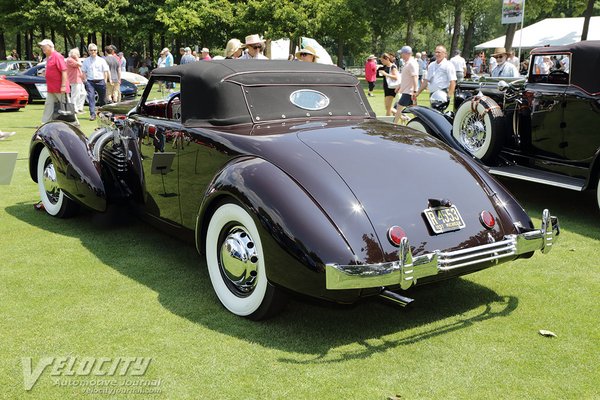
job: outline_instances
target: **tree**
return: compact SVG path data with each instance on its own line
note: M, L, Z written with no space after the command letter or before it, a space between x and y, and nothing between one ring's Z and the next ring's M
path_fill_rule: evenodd
M226 0L166 0L163 6L159 7L156 13L156 20L162 22L166 28L167 32L187 44L194 42L212 46L216 44L221 44L226 42L228 38L228 34L234 22L233 6L231 2Z
M590 20L593 13L594 6L595 0L588 0L587 8L586 9L584 15L584 23L582 31L581 40L583 41L587 40L587 38L589 27Z

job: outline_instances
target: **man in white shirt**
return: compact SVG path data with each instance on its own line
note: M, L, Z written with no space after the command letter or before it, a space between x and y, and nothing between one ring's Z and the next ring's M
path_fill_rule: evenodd
M400 51L401 58L404 63L400 77L401 77L400 86L396 91L401 94L401 96L396 107L397 111L394 119L394 123L398 123L400 119L404 119L405 116L402 114L402 110L406 107L411 105L416 99L416 95L418 88L419 65L416 60L412 56L412 50L410 46L403 46Z
M519 71L514 65L507 61L508 57L508 52L503 48L497 48L493 55L497 61L497 66L492 70L491 77L519 77Z
M461 55L461 54L460 50L455 50L454 54L456 54L450 60L454 66L455 68L457 78L457 82L461 82L464 78L464 74L466 69L466 61Z
M509 53L507 61L514 65L517 69L518 70L520 66L520 63L519 58L516 57L515 54L514 50L510 50Z
M86 88L88 95L88 102L90 113L90 120L95 120L96 116L95 109L95 92L98 92L98 105L100 106L105 104L106 89L106 83L109 79L109 67L105 59L97 55L97 45L91 42L88 46L89 57L84 60L82 66L83 78L86 83Z
M435 50L435 62L431 62L428 67L427 73L427 77L423 79L423 83L416 95L415 99L424 89L429 88L430 96L437 91L441 90L447 93L448 99L453 97L457 79L454 65L446 59L446 48L442 45L438 45Z

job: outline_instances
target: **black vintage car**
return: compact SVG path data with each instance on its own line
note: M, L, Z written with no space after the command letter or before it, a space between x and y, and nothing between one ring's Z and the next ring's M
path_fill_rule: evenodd
M473 81L464 81L458 84L454 100L455 115L445 118L438 112L420 107L413 107L407 111L417 116L408 126L431 132L455 148L466 152L484 163L490 173L581 191L588 189L597 191L598 203L600 207L600 132L598 128L600 124L600 41L585 41L566 46L545 47L534 49L531 53L528 77L509 82L492 79Z
M470 158L426 134L377 121L356 78L334 66L297 62L223 60L190 64L154 70L140 102L125 117L103 112L100 118L108 124L88 137L76 127L64 122L49 122L35 131L30 148L30 174L39 187L43 207L52 216L65 217L74 213L79 205L102 213L110 203L130 203L144 216L182 238L189 238L206 258L210 278L220 302L233 313L255 319L271 315L282 307L287 290L344 304L377 295L406 305L413 300L399 293L413 286L466 274L504 262L550 250L559 231L557 220L544 210L541 228L537 229L514 198Z

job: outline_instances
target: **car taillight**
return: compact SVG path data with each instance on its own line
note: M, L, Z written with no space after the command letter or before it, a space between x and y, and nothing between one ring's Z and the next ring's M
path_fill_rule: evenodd
M495 219L492 214L488 211L482 211L480 214L480 221L485 228L492 229L495 225Z
M406 237L406 233L405 232L401 227L397 226L392 226L388 231L388 238L391 244L395 246L400 246L400 245L402 238Z

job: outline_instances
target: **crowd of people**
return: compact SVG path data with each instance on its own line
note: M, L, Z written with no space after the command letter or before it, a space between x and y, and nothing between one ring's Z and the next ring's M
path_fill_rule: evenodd
M51 40L45 39L39 43L45 56L48 82L48 70L51 69L48 90L49 95L46 100L46 110L41 122L46 122L54 118L61 100L69 95L77 113L83 112L84 101L87 97L91 120L95 120L96 92L98 96L98 106L110 102L117 102L121 100L120 85L122 71L135 72L147 78L154 68L161 68L176 65L176 61L168 46L162 49L156 62L149 56L142 57L134 50L127 58L113 44L105 47L104 56L100 55L96 44L90 43L87 48L87 57L82 59L78 48L71 49L65 61L55 49ZM178 50L180 55L177 61L181 65L201 61L207 61L219 59L268 60L264 53L266 41L259 34L252 34L245 37L244 43L235 38L228 41L223 55L211 56L209 48L202 48L199 55L189 47L182 47ZM317 62L318 56L316 50L310 46L305 46L289 58L307 62ZM65 71L65 91L62 90L62 71ZM19 59L14 50L11 58ZM64 62L55 61L60 57ZM55 84L61 81L57 88Z
M466 78L470 78L475 75L488 74L493 77L512 78L519 77L522 71L527 71L527 65L520 62L513 51L507 51L503 48L496 48L488 60L483 52L478 52L471 62L462 57L460 50L456 50L451 58L448 58L446 47L439 44L431 57L426 51L414 54L410 46L404 46L396 53L383 53L379 58L380 65L374 55L369 55L365 63L364 70L365 79L368 85L368 96L374 96L377 77L382 78L385 111L387 116L395 115L394 122L399 123L407 118L400 112L406 107L412 104L417 104L417 98L424 90L428 90L431 104L438 103L440 108L445 108L454 94L456 84ZM540 63L538 70L544 71L552 63L548 61L547 65ZM394 103L395 98L399 99Z
M56 118L61 104L66 102L72 103L76 114L84 112L84 104L87 97L89 108L89 120L96 119L96 105L101 106L108 102L117 102L121 100L120 84L122 71L136 72L147 77L152 69L175 66L175 59L168 46L162 49L155 63L150 57L141 58L137 52L133 52L126 58L113 44L105 47L103 56L99 55L97 44L91 43L87 46L87 57L82 58L78 48L70 49L67 58L55 50L53 42L45 38L39 44L45 57L46 67L47 96L42 121L44 123ZM211 57L209 48L202 48L199 55L189 47L182 47L180 51L179 64L184 64L215 59L228 59L261 60L268 59L264 54L266 41L259 34L252 34L245 37L244 43L235 38L228 41L223 56ZM310 46L304 46L290 58L308 62L316 62L318 58L317 52ZM18 59L18 54L13 50L12 58Z

